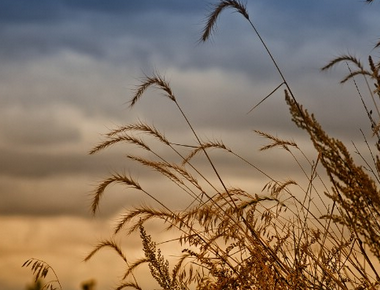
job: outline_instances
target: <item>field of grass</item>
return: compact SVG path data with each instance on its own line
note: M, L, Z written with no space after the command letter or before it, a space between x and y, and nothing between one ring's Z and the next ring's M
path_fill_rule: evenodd
M191 201L183 208L179 209L163 202L157 193L142 186L133 176L121 172L113 174L99 184L93 195L92 210L96 215L109 185L120 184L138 192L154 201L157 206L137 205L122 213L113 234L127 238L131 234L140 234L144 256L136 261L130 261L126 250L112 237L102 242L88 254L86 260L91 259L103 248L112 248L125 262L127 269L117 289L142 288L135 272L143 267L160 289L372 289L380 289L380 194L378 188L380 180L380 142L372 142L380 139L380 112L378 106L380 94L380 63L369 56L365 66L353 55L343 55L333 60L321 69L326 71L337 64L347 65L347 75L343 77L342 83L353 82L371 124L373 136L363 136L366 152L354 151L362 160L361 164L355 162L346 144L328 135L313 114L303 107L260 33L251 20L245 5L236 0L225 0L218 3L208 17L200 42L207 41L213 33L216 24L224 10L233 10L252 27L253 34L262 44L281 79L280 83L251 110L256 109L276 92L283 91L293 124L308 134L315 153L311 156L294 140L285 140L259 130L254 132L268 141L261 151L283 151L305 175L302 180L289 179L284 172L284 179L280 180L254 163L251 156L247 157L236 152L221 140L205 140L193 125L170 85L159 72L145 76L131 100L130 106L134 107L146 94L147 90L155 88L164 95L163 102L171 102L178 111L194 141L181 143L170 140L154 125L140 121L111 130L102 142L91 150L89 154L95 154L117 144L137 147L142 154L127 154L129 160L158 173L162 176L162 184L168 183L176 187L175 197L184 196ZM210 152L216 151L258 175L262 181L260 194L250 189L226 182ZM30 267L37 280L51 274L55 277L44 284L45 289L62 289L57 276L46 262L32 259L25 262L24 266ZM153 227L169 233L171 246L162 251L149 231ZM358 85L357 78L364 78L365 88ZM177 253L168 252L169 248L180 249ZM372 102L367 104L365 96L369 95ZM165 256L175 256L169 261ZM375 45L375 49L379 48L380 42ZM158 193L161 186L155 186Z

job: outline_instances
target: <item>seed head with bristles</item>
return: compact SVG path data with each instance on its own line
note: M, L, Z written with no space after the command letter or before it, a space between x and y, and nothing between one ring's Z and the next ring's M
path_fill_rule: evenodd
M135 105L135 104L149 87L154 86L158 87L158 88L163 90L170 99L175 102L177 100L176 99L169 85L169 84L164 78L157 74L156 74L151 77L146 76L141 85L137 87L136 93L130 102L131 107Z
M238 13L242 14L245 18L249 20L249 16L246 10L246 7L240 1L232 0L224 0L219 3L219 4L215 6L214 10L208 15L206 25L203 31L202 36L200 41L206 41L210 36L214 30L216 23L218 17L223 10L230 7L234 8Z

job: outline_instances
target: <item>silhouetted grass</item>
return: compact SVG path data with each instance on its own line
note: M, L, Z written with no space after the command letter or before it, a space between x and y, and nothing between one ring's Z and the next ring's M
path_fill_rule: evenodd
M265 42L251 20L245 5L236 0L219 1L209 16L200 41L206 41L210 36L223 10L232 8L247 20L263 45L281 78L281 82L263 101L281 87L285 87L285 98L293 123L308 134L316 152L315 157L311 158L293 141L284 140L273 136L269 133L256 130L257 134L268 140L268 145L262 147L261 151L284 149L292 158L305 175L299 180L287 179L277 180L248 159L231 149L221 141L202 141L168 83L159 73L146 77L138 87L130 103L133 108L149 88L154 87L164 92L167 101L172 102L185 121L196 142L192 144L179 144L168 139L154 126L141 121L115 129L105 136L105 140L89 152L94 154L116 144L123 143L140 148L144 154L138 155L127 154L128 159L161 174L163 179L177 186L178 191L172 194L177 198L182 194L190 197L191 202L184 210L176 210L158 198L159 185L156 192L151 192L130 176L118 173L106 178L95 190L92 206L94 214L98 210L101 199L109 186L115 183L123 184L142 193L155 201L158 206L140 206L129 209L122 213L115 229L115 234L139 232L145 257L130 263L120 246L112 239L103 241L87 256L86 261L104 247L111 247L126 263L127 269L117 289L129 288L142 289L133 271L144 264L161 289L380 289L379 269L380 253L380 195L378 189L380 174L379 145L371 146L365 138L372 161L366 161L367 170L356 164L345 144L327 134L315 118L296 99L287 80ZM380 115L377 105L380 95L379 65L370 56L368 70L354 56L344 55L330 62L323 71L342 62L348 64L349 72L342 82L353 81L359 76L366 79L376 115L369 109L356 82L357 91L372 125L373 134L378 137ZM252 171L262 176L262 194L253 193L238 186L228 186L210 155L209 150L219 150L250 167ZM156 220L162 229L170 232L182 249L181 255L172 268L143 225ZM193 159L205 158L213 173L212 177ZM152 146L143 137L152 137L159 142ZM175 161L167 156L176 156Z

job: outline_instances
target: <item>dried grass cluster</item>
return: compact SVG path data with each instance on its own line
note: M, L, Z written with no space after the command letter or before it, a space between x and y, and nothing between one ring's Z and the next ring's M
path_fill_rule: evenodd
M379 265L380 257L380 195L378 189L380 178L380 160L375 150L379 150L380 145L372 149L366 139L372 160L366 163L367 170L355 163L348 150L342 142L329 136L313 116L298 103L287 81L268 48L250 19L246 8L240 1L226 0L219 3L209 15L201 40L206 41L213 31L217 20L223 9L233 9L244 17L252 27L267 51L282 79L281 83L263 101L285 85L285 99L295 124L308 133L316 151L316 158L310 159L295 142L280 139L260 130L255 132L271 142L261 150L285 149L305 174L306 186L300 181L289 179L284 181L276 180L253 163L232 150L221 141L202 141L178 101L168 82L158 74L146 78L137 89L130 103L133 107L150 87L155 87L163 91L165 95L178 109L196 140L196 144L178 144L167 139L156 127L140 121L136 123L118 128L108 133L104 141L89 153L94 154L115 144L124 143L140 148L145 153L137 156L128 154L127 158L159 173L193 201L184 210L176 211L159 199L156 193L146 190L131 176L119 173L113 175L101 182L94 193L92 209L95 214L106 189L112 184L118 183L143 193L157 203L156 207L142 206L131 209L122 214L115 228L115 234L125 230L128 234L139 231L145 256L131 264L121 248L113 239L103 241L87 256L86 260L105 247L111 247L126 263L127 269L117 289L129 288L142 289L134 274L135 269L145 264L161 289L294 289L380 289ZM242 162L264 178L263 193L259 195L237 187L227 186L209 153L211 149L218 149ZM376 116L369 109L358 87L358 92L370 119L374 133L378 138L380 114L376 105L380 96L380 64L369 58L369 70L365 69L357 59L351 56L343 56L334 60L322 69L327 69L341 62L355 65L356 70L350 72L343 82L362 76L374 84L376 89L369 89ZM182 248L181 256L172 267L145 229L144 225L158 219L165 230L171 231ZM181 161L176 163L164 155L161 146L151 147L143 137L152 137ZM194 161L195 155L205 159L211 167L216 178L204 175L202 168ZM42 275L49 268L42 268Z

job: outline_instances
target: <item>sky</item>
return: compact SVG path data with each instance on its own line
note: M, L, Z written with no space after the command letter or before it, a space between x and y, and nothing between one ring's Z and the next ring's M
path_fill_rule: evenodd
M278 176L297 174L285 161L278 162L277 153L266 155L258 150L266 141L255 136L254 129L305 144L304 151L314 156L306 135L292 124L284 99L283 89L279 90L248 115L247 112L281 83L281 79L248 22L240 15L228 9L221 14L212 38L205 43L198 42L207 17L216 1L193 0L189 1L167 0L113 1L87 0L1 0L0 5L0 233L0 290L21 290L33 281L30 271L20 266L29 258L43 259L53 267L66 290L80 289L82 281L96 279L98 289L112 289L122 274L124 265L112 252L106 250L86 263L82 260L100 240L110 237L114 223L120 213L131 207L151 202L144 197L120 187L112 187L103 198L98 215L90 213L91 194L99 182L114 172L129 172L167 203L178 208L189 201L176 195L157 176L127 160L126 154L138 152L126 145L108 149L95 155L88 155L89 151L103 140L103 135L112 129L141 120L154 125L174 142L194 144L194 140L175 106L157 90L149 90L132 109L128 103L144 76L159 73L169 82L179 103L203 140L222 140L228 145ZM379 18L380 4L376 1L369 6L360 0L246 0L247 12L277 61L299 102L311 111L330 134L349 142L364 143L360 130L369 133L369 125L352 82L343 85L338 82L347 74L347 67L339 66L325 73L319 69L339 55L351 53L366 63L369 54L377 58L380 52L372 49L380 39ZM234 161L215 154L214 160L231 184L248 185L252 177ZM131 260L141 257L139 237L116 237L125 247ZM157 240L165 241L165 233L156 233ZM254 176L260 189L266 181Z

